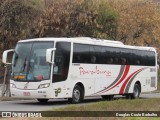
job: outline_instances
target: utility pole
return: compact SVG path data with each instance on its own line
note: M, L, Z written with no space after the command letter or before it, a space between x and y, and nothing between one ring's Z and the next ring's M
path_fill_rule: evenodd
M7 67L9 66L5 65L5 69L4 78L2 86L2 96L1 94L2 97L6 95L6 96L10 96L6 94L8 93L6 92L9 92L9 83L7 82L7 78L8 68Z

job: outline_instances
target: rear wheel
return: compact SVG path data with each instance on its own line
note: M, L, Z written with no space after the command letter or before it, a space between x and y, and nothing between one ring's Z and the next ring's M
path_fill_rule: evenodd
M79 103L83 100L84 96L83 94L84 94L82 91L81 87L80 87L77 85L76 85L73 90L72 97L73 98L70 98L67 100L71 103L75 104Z
M37 98L38 102L43 103L47 103L49 99L38 99Z
M141 92L140 88L141 87L137 84L134 85L133 94L131 95L132 99L136 99L139 98Z
M139 84L135 84L134 86L133 93L129 94L127 94L125 95L127 99L135 99L139 98L141 92L140 85Z

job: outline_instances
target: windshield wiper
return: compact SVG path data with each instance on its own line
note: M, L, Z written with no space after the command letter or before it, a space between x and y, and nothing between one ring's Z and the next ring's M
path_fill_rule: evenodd
M27 58L27 56L24 61L23 66L22 72L24 72L25 69L27 64L26 65Z

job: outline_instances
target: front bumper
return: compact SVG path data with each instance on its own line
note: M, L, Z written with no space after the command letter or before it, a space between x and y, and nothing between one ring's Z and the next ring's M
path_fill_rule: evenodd
M16 98L44 98L42 99L47 98L53 98L54 94L54 92L52 93L50 88L46 88L31 90L27 90L29 89L25 90L15 88L11 88L11 97Z

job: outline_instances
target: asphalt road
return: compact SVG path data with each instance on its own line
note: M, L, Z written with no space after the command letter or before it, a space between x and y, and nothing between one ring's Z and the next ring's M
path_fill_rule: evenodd
M4 101L0 101L0 111L41 111L48 110L54 108L54 109L68 106L69 105L71 105L66 101L68 100L62 99L58 99L60 100L54 99L52 99L47 102L49 103L43 104L39 103L39 102L36 101L38 100L20 100ZM102 100L101 97L95 97L97 98L93 97L95 98L91 97L93 98L85 98L84 102L76 105L84 105L96 102L96 101L100 101ZM140 99L156 98L160 98L160 93L150 93L148 94L142 94L140 95ZM123 98L120 96L115 96L114 100L115 99Z

